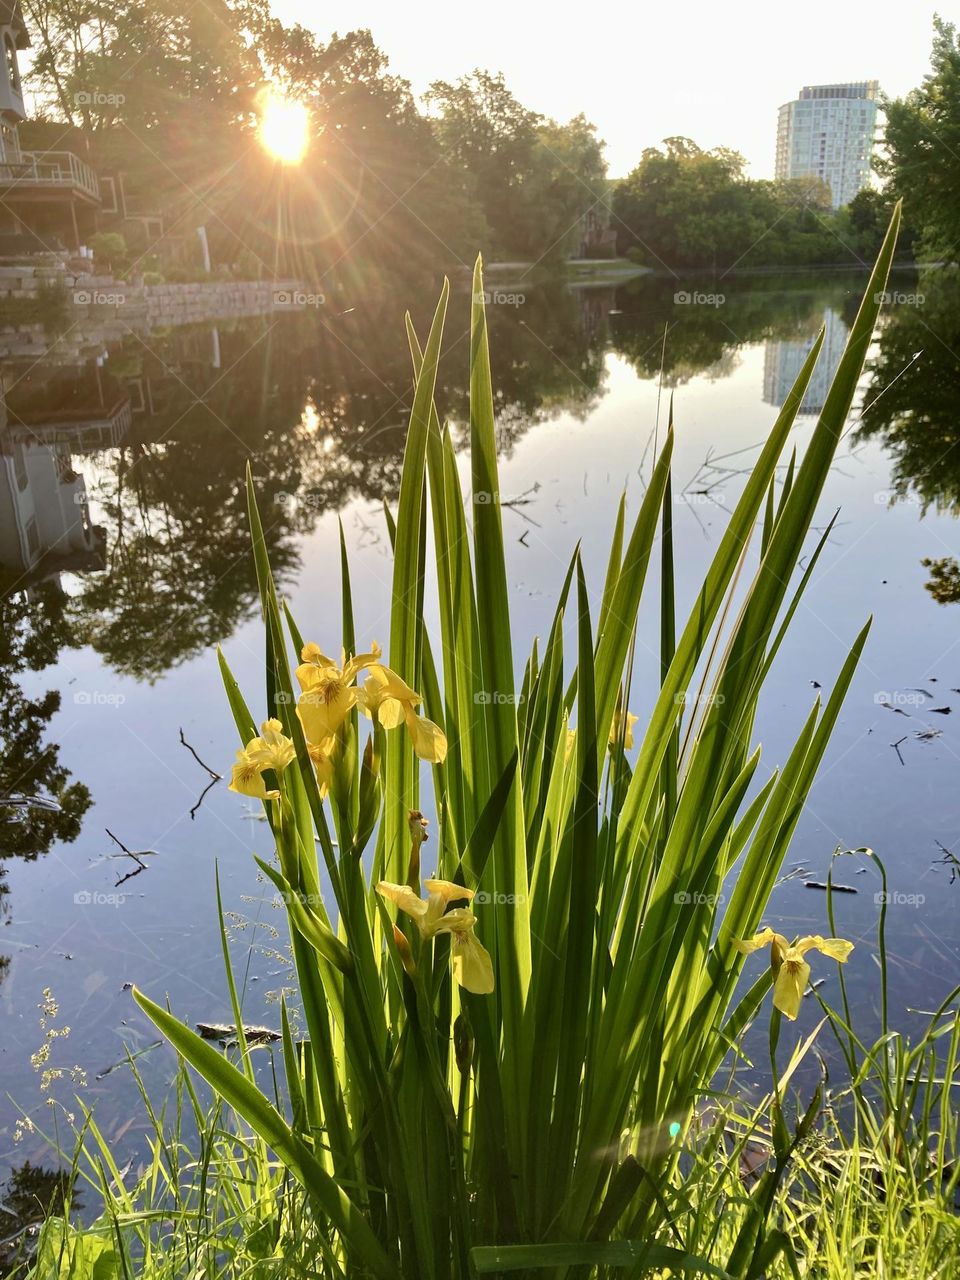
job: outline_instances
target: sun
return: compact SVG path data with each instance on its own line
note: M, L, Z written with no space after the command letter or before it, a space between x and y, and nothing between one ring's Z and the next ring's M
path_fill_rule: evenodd
M265 96L260 108L259 139L266 151L282 164L295 165L302 160L309 144L309 113L305 105L274 90L269 90Z

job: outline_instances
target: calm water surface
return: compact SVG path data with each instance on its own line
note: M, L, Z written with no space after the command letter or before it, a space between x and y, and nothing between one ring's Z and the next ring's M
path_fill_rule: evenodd
M72 334L26 355L9 333L0 344L6 420L0 464L0 559L8 576L0 660L0 794L60 795L64 811L1 824L0 1035L0 1164L55 1163L38 1134L13 1141L20 1107L44 1127L54 1122L31 1059L43 1039L38 1006L50 988L70 1037L53 1040L49 1066L85 1070L81 1096L131 1157L144 1152L144 1124L128 1068L101 1073L157 1038L123 986L133 981L188 1021L230 1021L215 919L214 868L218 862L249 1020L277 1024L276 996L289 980L281 915L251 861L271 848L253 808L211 779L181 742L181 733L206 763L226 773L236 745L213 654L220 641L253 706L260 700L262 650L240 477L252 458L275 564L302 631L330 652L339 649L338 516L350 547L359 638L388 640L390 565L381 501L395 502L410 397L401 300L386 298L160 334ZM816 692L829 687L865 618L874 615L871 638L785 868L805 871L778 886L770 917L788 933L828 932L825 895L802 884L825 876L836 847L873 846L890 870L891 1010L906 1031L959 980L960 894L946 851L960 853L960 607L933 599L921 561L958 554L960 312L952 279L899 280L886 320L821 505L820 528L838 507L841 514L773 671L756 728L766 770L783 761ZM674 521L681 606L691 599L750 466L820 325L826 325L825 356L793 435L803 449L866 280L862 275L685 284L687 292L725 293L722 305L675 302L676 283L646 279L621 288L525 287L523 305L490 308L516 655L546 631L573 544L581 538L590 582L599 591L619 494L635 513L673 392L677 430ZM836 877L860 891L837 899L837 931L858 943L847 972L865 1032L877 1022L876 874L845 858ZM454 302L437 398L458 439L465 435L467 295ZM641 616L633 710L643 717L656 693L658 624L653 581ZM156 1088L173 1075L174 1057L164 1045L138 1060ZM47 1090L71 1108L76 1083L66 1075ZM122 854L107 832L132 851L146 851L144 872ZM837 996L835 966L823 964L824 996ZM820 1010L808 999L796 1030L809 1030Z

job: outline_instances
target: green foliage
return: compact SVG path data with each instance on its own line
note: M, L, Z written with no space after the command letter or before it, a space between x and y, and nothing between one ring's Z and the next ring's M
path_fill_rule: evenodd
M115 232L99 232L89 237L89 244L94 253L96 260L102 263L111 271L119 270L125 265L127 258L127 244L122 234Z
M437 80L426 97L436 114L436 132L443 157L462 182L466 196L479 204L492 238L492 247L503 257L523 260L556 257L578 247L578 220L606 194L605 162L595 128L581 114L564 126L528 110L513 96L502 76L479 70L453 84Z
M704 152L688 138L667 138L661 148L647 148L636 168L616 187L612 199L621 252L643 265L673 271L697 269L723 270L790 265L870 262L879 251L893 205L867 192L857 206L831 213L828 191L819 180L802 178L777 183L744 178L742 156L723 147Z
M141 993L136 999L183 1056L255 1133L261 1155L296 1180L326 1245L322 1274L459 1279L493 1267L566 1272L569 1266L706 1268L685 1244L659 1241L676 1154L671 1125L687 1126L699 1099L770 986L769 972L742 992L740 954L730 943L757 928L865 641L866 629L855 639L823 707L816 701L781 772L756 790L752 726L764 680L810 574L791 585L856 387L894 249L895 218L808 450L774 505L767 497L820 348L816 343L740 497L687 621L675 627L669 558L660 605L664 643L661 690L632 765L625 740L633 636L651 557L669 504L670 432L631 528L620 513L599 616L594 617L578 555L573 556L547 644L534 650L516 684L501 522L488 337L479 264L474 279L470 355L471 512L469 520L450 439L433 407L446 304L445 290L424 347L408 327L416 383L396 519L390 660L446 734L452 751L433 768L438 875L479 892L476 929L493 957L495 991L478 995L452 981L449 935L422 933L373 891L379 878L420 887L420 823L405 816L426 801L409 738L376 725L363 754L355 705L336 732L329 797L323 801L295 705L291 668L303 641L278 600L252 478L247 483L255 564L266 631L266 694L259 704L279 719L296 759L275 766L279 799L264 801L276 848L276 866L260 865L284 894L307 1035L298 1045L284 1022L285 1105L260 1093L243 1038L236 1066ZM768 1222L794 1150L812 1121L804 1118L791 1140L776 1130L777 1175L728 1245L731 1264L751 1275L790 1250ZM730 604L757 519L762 523L761 553L742 610ZM256 720L222 660L228 695L242 744L250 740ZM432 528L440 646L425 627L428 538ZM343 550L343 644L355 650L349 569ZM576 656L565 658L564 613L571 615ZM371 868L362 857L375 829Z
M886 102L885 152L877 161L877 169L888 178L892 194L902 199L908 223L920 229L926 258L944 256L955 263L960 239L960 65L960 38L954 25L935 16L931 68L922 85L902 99Z
M278 857L259 866L285 899L305 1030L280 1009L285 1090L263 1092L243 1033L232 1061L142 994L139 1003L214 1092L203 1104L186 1070L177 1073L169 1114L148 1107L156 1136L146 1168L120 1171L90 1115L85 1115L71 1177L93 1189L105 1212L86 1230L69 1225L71 1206L51 1217L41 1239L33 1280L63 1276L294 1276L471 1277L492 1272L606 1277L669 1272L781 1279L801 1273L836 1279L886 1272L914 1280L945 1272L956 1252L957 1127L949 1093L960 1059L960 1031L948 1000L913 1046L889 1030L882 969L881 1039L871 1046L856 1037L843 985L841 1011L822 1005L850 1083L795 1103L787 1096L815 1037L775 1064L779 1016L771 1024L774 1087L752 1110L716 1091L718 1069L769 989L769 973L742 990L739 955L729 943L757 928L866 638L858 636L823 707L815 704L782 770L756 789L752 726L764 679L828 535L822 537L800 582L790 585L849 409L893 253L892 228L808 450L773 503L774 474L819 350L814 349L745 487L685 625L673 605L668 437L632 528L620 509L596 618L577 555L572 558L550 634L514 684L482 278L475 276L470 369L471 488L476 500L468 521L450 437L434 408L446 295L424 348L409 328L416 384L397 514L391 662L425 694L427 711L446 728L451 753L433 772L437 871L488 896L474 908L496 967L496 992L477 996L451 983L446 941L423 938L371 891L379 875L420 883L403 817L421 782L405 736L375 728L360 763L356 710L343 722L335 784L323 803L293 704L291 670L302 639L278 601L252 481L248 485L256 576L267 630L266 700L294 741L298 758L278 777L283 799L265 803ZM624 739L635 624L656 539L661 563L661 689L634 756ZM427 539L432 525L440 635L436 650L424 624ZM255 721L222 659L229 703L244 743ZM344 645L354 649L350 569L342 547ZM729 608L737 576L755 566L741 612ZM243 1025L224 929L223 948L235 1023ZM371 859L363 853L381 811L381 779L388 797ZM575 659L565 663L565 613L573 624ZM759 520L759 563L744 553ZM829 892L825 931L838 932Z

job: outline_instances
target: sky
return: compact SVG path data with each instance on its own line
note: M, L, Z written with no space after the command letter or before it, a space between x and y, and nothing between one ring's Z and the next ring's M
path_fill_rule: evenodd
M642 150L672 135L687 135L704 148L725 145L745 154L752 177L772 177L777 108L797 95L801 85L875 79L890 96L900 96L919 83L928 70L935 6L924 0L805 0L788 4L678 0L665 4L530 5L518 0L490 0L476 8L443 0L417 0L412 6L384 0L273 0L274 13L287 23L297 21L322 37L368 26L394 72L408 79L418 95L435 79L453 80L477 67L503 72L512 91L527 107L563 121L583 111L605 141L611 177L623 176L636 164ZM950 20L953 0L941 0L939 10Z

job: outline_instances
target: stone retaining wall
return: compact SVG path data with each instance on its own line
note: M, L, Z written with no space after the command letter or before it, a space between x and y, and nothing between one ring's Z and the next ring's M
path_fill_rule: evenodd
M0 299L37 299L46 287L56 286L66 289L71 321L94 317L102 321L115 317L121 327L149 330L154 327L214 321L295 309L297 299L305 294L298 281L207 281L188 283L145 284L137 279L131 282L73 272L63 263L54 259L30 265L0 266Z

